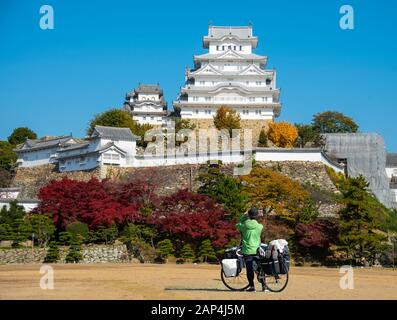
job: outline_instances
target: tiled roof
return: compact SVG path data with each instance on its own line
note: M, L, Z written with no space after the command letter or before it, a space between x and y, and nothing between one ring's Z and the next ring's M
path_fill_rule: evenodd
M63 147L62 146L59 150L59 152L69 151L84 148L90 145L89 144L88 142L83 142L85 143L79 143L73 144Z
M240 39L248 39L252 38L252 27L250 26L209 26L208 34L208 38L209 37L217 39L221 38L225 36L232 35L236 36Z
M137 93L155 94L162 94L163 92L159 85L145 84L140 84L134 91Z
M25 143L18 146L17 147L14 151L17 152L29 151L33 150L51 148L67 142L72 139L72 138L71 134L67 136L62 136L49 139L34 139L36 140L27 139Z
M133 134L129 128L110 127L102 126L95 126L94 134L93 134L105 139L117 140L128 141L132 141L140 139L140 137Z

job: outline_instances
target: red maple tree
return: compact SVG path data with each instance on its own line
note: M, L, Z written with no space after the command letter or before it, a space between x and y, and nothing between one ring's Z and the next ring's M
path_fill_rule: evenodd
M237 232L235 226L236 221L227 221L228 213L217 203L206 195L192 193L186 190L180 190L172 195L163 197L161 204L157 207L148 221L156 226L161 233L165 233L165 236L172 235L172 238L180 241L195 244L197 247L202 240L210 239L214 247L221 248L227 244L231 238L237 237Z
M124 203L120 203L109 194L106 189L107 180L101 181L93 177L88 181L80 181L64 178L61 180L53 181L39 191L38 197L41 202L35 211L41 213L52 214L54 223L60 231L65 229L68 224L77 221L83 222L88 224L90 228L94 228L100 225L109 225L114 222L119 225L126 223L128 221L135 221L138 216L139 205L135 203L128 204Z

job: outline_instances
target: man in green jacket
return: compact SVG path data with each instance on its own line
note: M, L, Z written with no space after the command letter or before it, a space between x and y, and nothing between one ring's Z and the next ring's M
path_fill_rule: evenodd
M255 292L254 279L254 273L253 266L254 256L257 255L257 250L261 243L261 236L263 225L258 223L257 220L260 216L257 208L252 208L247 212L249 213L242 216L236 225L236 227L242 235L242 253L243 253L247 271L247 277L249 284L249 286L246 291Z

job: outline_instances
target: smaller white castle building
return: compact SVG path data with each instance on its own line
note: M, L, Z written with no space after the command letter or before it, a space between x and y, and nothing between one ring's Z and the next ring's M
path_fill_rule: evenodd
M48 164L58 164L60 172L81 171L94 169L99 166L109 165L114 166L129 167L133 166L136 146L136 142L140 137L133 135L129 128L117 128L101 126L95 126L92 136L80 142L70 136L64 137L54 138L50 140L28 140L23 144L17 147L15 151L18 155L18 159L17 163L19 167L33 167Z
M163 92L159 85L140 84L138 87L126 95L126 100L124 104L124 110L125 110L131 113L133 119L140 124L149 124L153 126L161 126L167 122L167 103L164 101Z

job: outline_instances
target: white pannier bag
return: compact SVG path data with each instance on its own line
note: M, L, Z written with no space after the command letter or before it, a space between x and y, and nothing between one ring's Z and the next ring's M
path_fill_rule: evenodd
M223 259L222 261L222 265L223 271L226 277L234 277L237 275L238 265L238 259Z

